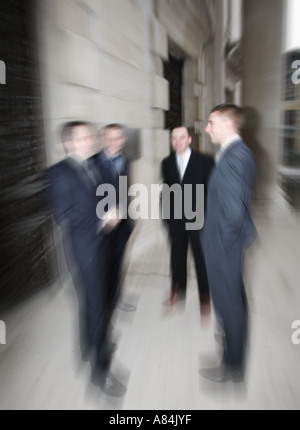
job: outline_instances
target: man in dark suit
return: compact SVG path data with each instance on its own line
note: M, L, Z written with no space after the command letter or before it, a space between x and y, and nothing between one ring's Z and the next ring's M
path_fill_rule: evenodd
M83 360L90 360L92 367L92 379L95 384L99 384L104 393L117 397L125 394L126 388L109 372L111 357L110 346L107 331L108 322L106 308L107 304L106 275L106 252L103 234L99 233L101 223L96 214L96 189L101 181L97 171L90 166L90 157L95 153L96 147L91 124L80 121L66 123L62 129L61 137L67 157L62 161L49 168L47 173L48 181L48 193L51 210L55 220L62 228L64 246L66 262L76 289L79 301L79 314L80 338Z
M167 306L172 306L179 300L184 300L186 295L187 277L187 254L189 242L191 245L195 264L200 302L201 314L204 318L210 314L210 296L205 264L199 237L199 231L202 227L202 225L195 229L187 229L187 223L192 222L185 216L184 203L188 196L185 194L185 185L192 186L190 196L192 202L188 202L194 212L198 209L197 204L197 199L201 199L198 193L197 185L204 184L204 198L211 172L214 166L214 162L212 157L196 152L190 148L192 140L188 130L185 126L178 126L173 129L171 133L171 142L173 150L169 156L162 161L162 175L163 183L171 187L176 184L180 185L182 193L182 216L177 219L176 212L181 202L177 202L172 193L170 201L170 214L169 219L165 219L168 230L171 244L171 271L172 279L170 296L163 304ZM162 201L163 211L166 203Z
M104 127L102 136L104 145L104 149L94 157L95 164L101 174L104 183L112 185L116 193L116 206L111 208L104 216L104 223L110 216L110 220L103 228L103 232L107 253L106 259L107 269L108 308L111 315L116 307L127 312L134 311L137 307L121 300L121 286L123 262L126 246L132 232L133 225L128 215L128 208L124 207L122 199L120 199L119 180L127 181L127 188L129 181L129 172L130 166L129 161L123 153L123 150L126 138L123 125L118 124L110 124Z
M234 382L244 381L245 359L247 333L247 309L246 296L242 277L243 267L243 258L245 247L251 244L256 235L256 230L250 215L252 194L255 178L255 163L251 152L243 142L239 134L243 121L243 113L240 107L229 104L225 104L215 107L210 113L206 131L210 136L212 143L221 145L216 157L216 166L211 176L208 191L205 223L202 235L208 277L213 304L216 312L216 316L223 332L222 341L224 351L220 367L200 370L201 375L216 382L223 382L231 378Z

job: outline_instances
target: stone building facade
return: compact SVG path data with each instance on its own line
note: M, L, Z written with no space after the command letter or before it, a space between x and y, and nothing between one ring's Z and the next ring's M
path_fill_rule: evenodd
M8 220L11 212L21 211L28 199L39 188L40 180L37 172L41 171L64 157L58 134L59 126L66 121L80 119L92 121L100 127L110 122L119 122L127 126L129 138L127 150L132 160L132 180L149 186L160 181L160 162L170 151L169 130L170 112L177 122L182 122L190 128L193 138L193 147L212 156L215 151L204 131L210 108L227 100L243 105L247 110L249 117L244 138L254 153L258 166L257 199L265 204L276 198L278 187L278 169L282 156L282 144L279 130L282 119L281 102L282 52L285 18L285 0L62 0L24 1L20 17L12 12L22 8L16 0L9 0L6 4L7 13L1 11L1 30L7 43L2 45L0 60L5 62L7 99L19 108L22 121L17 123L8 112L5 127L9 122L19 136L18 157L28 161L29 150L35 174L10 177L9 189L25 189L6 211ZM24 267L34 262L36 268L40 264L43 274L48 251L56 241L50 238L50 246L44 243L44 231L48 229L41 207L38 218L35 204L26 214L21 230L28 240L37 236L31 233L37 218L43 227L40 242L38 254L27 261L26 248L20 253L16 244L11 246L9 260ZM32 57L28 74L34 66L40 77L34 80L39 96L33 91L29 98L26 85L21 85L24 97L14 93L11 76L19 70L21 74L25 69L25 62L15 55L18 48L26 58ZM39 130L38 138L28 134L24 128L28 119L35 119L34 130ZM15 162L15 153L7 150L7 165ZM26 43L30 29L30 38L35 31L36 45ZM16 33L12 29L21 22L25 29ZM173 112L171 95L175 96L175 102L180 108ZM7 285L4 291L9 291L10 283L17 284L5 275ZM29 7L34 9L30 19L26 18ZM34 282L32 277L26 282L40 284L40 277ZM6 134L7 145L14 145L15 135L9 144ZM24 241L19 235L20 248Z

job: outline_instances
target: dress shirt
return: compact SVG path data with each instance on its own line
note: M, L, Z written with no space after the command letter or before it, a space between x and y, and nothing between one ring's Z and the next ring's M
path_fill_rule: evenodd
M119 176L123 166L124 161L123 156L121 153L111 156L106 150L105 153L105 154L110 163L112 167L114 172L114 176Z
M178 168L180 175L180 179L182 180L186 169L191 155L191 148L188 148L183 155L176 154L176 157Z

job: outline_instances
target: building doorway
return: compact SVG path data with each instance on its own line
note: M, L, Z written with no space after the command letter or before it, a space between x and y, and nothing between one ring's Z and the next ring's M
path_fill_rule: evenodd
M183 124L182 123L183 118L182 113L182 93L183 75L182 77L184 61L175 57L170 52L168 61L164 63L164 77L169 83L169 110L165 112L165 129L170 130L177 125Z

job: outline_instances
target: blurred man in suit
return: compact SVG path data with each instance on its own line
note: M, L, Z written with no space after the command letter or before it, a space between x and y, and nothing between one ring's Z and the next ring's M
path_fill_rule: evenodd
M199 228L192 230L186 229L186 224L191 221L186 218L184 210L180 219L176 219L176 203L173 198L170 201L170 218L165 220L167 225L171 244L171 273L172 279L170 296L163 304L167 306L172 306L179 300L184 300L186 296L187 276L187 256L188 246L190 242L196 270L201 311L201 315L206 318L210 313L210 296L205 264L199 237ZM192 188L191 195L191 205L194 212L197 208L196 201L201 196L197 195L197 184L204 184L204 198L205 196L210 175L214 165L212 157L202 154L191 149L192 138L186 126L178 126L173 129L171 133L171 144L173 150L169 156L162 161L162 175L163 183L171 187L175 184L180 184L182 192L182 202L184 202L186 197L185 192L185 185L189 184Z
M106 273L106 250L103 235L100 231L101 223L96 214L96 190L101 180L99 173L91 164L91 156L95 154L96 148L92 125L82 121L76 121L65 124L62 129L61 138L67 156L64 160L49 168L47 173L49 181L48 191L50 204L53 216L62 229L66 261L74 283L79 298L80 336L83 360L90 360L92 367L92 381L101 387L102 391L108 395L116 397L124 395L126 390L125 386L115 379L110 371L111 353L107 330L108 323L106 310L107 302Z
M127 188L130 181L129 176L130 165L129 161L123 152L124 145L126 140L125 131L123 126L119 124L110 124L105 126L102 135L104 145L104 149L94 157L94 161L102 177L104 183L112 185L116 193L116 206L110 209L109 213L113 213L116 222L108 224L103 228L103 233L107 251L107 277L108 299L108 308L111 315L116 307L124 311L128 312L136 310L135 306L121 300L121 287L123 263L126 246L132 232L133 224L128 215L128 208L123 206L120 200L119 179L127 180Z
M201 375L216 382L223 382L231 378L234 382L244 381L245 355L247 333L247 309L246 296L242 277L243 267L243 258L245 247L252 243L256 235L256 230L251 217L251 206L252 194L255 178L255 164L252 154L240 137L240 131L244 120L242 109L234 105L224 104L215 107L210 113L206 130L210 137L213 144L220 144L220 149L216 157L216 166L212 174L208 188L206 217L202 236L208 277L212 299L218 321L224 335L222 342L224 350L220 367L200 370Z

